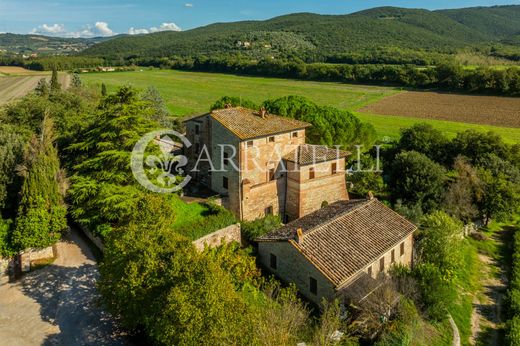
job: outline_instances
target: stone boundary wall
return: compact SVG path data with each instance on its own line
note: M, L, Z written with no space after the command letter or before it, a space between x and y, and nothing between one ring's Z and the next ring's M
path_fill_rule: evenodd
M204 250L205 246L207 246L211 248L219 246L223 244L228 244L235 241L241 243L241 227L239 223L232 225L205 236L193 242L193 243L197 250L202 251Z
M0 286L9 282L10 277L10 273L14 270L14 261L13 259L5 258L1 258L0 256Z
M31 248L27 249L20 253L19 257L20 261L21 271L23 272L27 272L31 270L32 262L40 260L44 260L51 259L55 258L57 254L54 246L50 246L42 249L35 249Z
M78 226L91 242L103 253L104 251L104 246L103 242L100 238L96 236L89 230L87 228L80 225L78 225Z

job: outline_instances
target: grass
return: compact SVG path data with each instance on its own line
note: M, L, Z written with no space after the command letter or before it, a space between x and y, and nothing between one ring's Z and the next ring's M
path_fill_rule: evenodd
M452 138L456 136L457 132L461 132L467 130L474 130L486 132L492 131L500 135L506 142L511 144L520 143L520 128L509 128L486 125L482 125L465 123L448 121L424 119L420 119L398 116L387 116L354 112L360 120L373 124L380 138L393 139L398 139L400 136L400 129L409 127L417 123L427 123L443 132L447 137Z
M111 92L121 85L129 84L141 89L145 89L150 86L154 86L159 90L172 114L180 116L206 112L215 101L225 95L242 97L260 103L269 98L275 98L290 95L298 95L306 97L321 105L328 105L343 109L354 111L383 98L400 92L401 88L322 82L302 81L274 78L237 76L227 74L205 73L150 69L143 69L139 71L107 73L92 73L80 75L85 84L98 88L104 83ZM356 113L361 120L373 124L378 132L380 139L393 139L398 138L400 129L407 127L419 122L429 123L452 137L458 132L468 129L483 131L493 131L499 134L509 143L520 143L520 129L471 124L456 122Z
M176 115L181 116L208 111L211 105L222 96L238 96L260 103L267 99L290 95L298 95L308 97L320 104L333 106L344 109L357 109L384 97L399 92L396 88L354 85L338 83L299 81L286 79L238 76L226 74L203 73L165 70L148 69L140 71L109 73L94 73L81 75L82 80L89 85L99 86L104 82L109 92L124 84L129 84L142 89L152 85L160 91L171 112Z
M202 221L204 217L208 212L208 207L202 204L198 203L193 203L189 204L184 202L178 196L174 196L170 199L175 213L175 218L172 227L175 230L179 230L189 225Z
M476 249L468 240L464 240L460 248L460 253L463 259L462 264L457 270L455 283L457 287L458 301L448 309L453 318L459 330L461 338L461 343L465 345L469 344L469 339L471 335L471 321L473 309L473 300L474 294L480 290L479 277L479 272L478 268L479 262Z

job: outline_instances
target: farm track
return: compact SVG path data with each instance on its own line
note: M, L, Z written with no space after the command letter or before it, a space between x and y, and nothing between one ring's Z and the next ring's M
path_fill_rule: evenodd
M436 120L441 120L506 127L515 128L520 128L520 98L510 97L453 94L437 92L431 92L411 91L390 96L360 109L358 112L382 115L399 116Z

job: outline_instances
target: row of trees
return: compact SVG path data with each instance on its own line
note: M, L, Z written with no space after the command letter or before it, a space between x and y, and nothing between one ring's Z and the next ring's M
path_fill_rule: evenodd
M362 122L350 112L327 106L320 106L305 97L297 96L289 96L276 99L270 99L263 102L261 106L271 113L307 122L313 125L307 129L306 136L308 143L326 145L331 147L339 145L344 149L352 149L354 145L363 145L370 146L376 141L376 132L373 126L370 124ZM224 108L228 104L234 106L240 106L252 109L259 109L260 107L251 101L236 97L225 96L216 102L210 109Z
M433 66L424 66L409 64L344 64L322 63L308 63L295 59L286 60L278 59L249 60L239 56L211 57L139 60L133 63L145 66L209 72L219 72L252 75L282 77L309 80L360 83L386 84L417 88L436 88L468 92L491 93L510 95L520 95L520 69L515 67L504 69L499 69L491 67L482 67L474 69L467 69L454 62L440 62Z

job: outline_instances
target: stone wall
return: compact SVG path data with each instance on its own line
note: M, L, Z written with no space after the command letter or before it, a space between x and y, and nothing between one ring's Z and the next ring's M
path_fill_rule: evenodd
M258 245L258 258L263 267L277 276L286 283L294 283L297 287L300 293L315 304L320 305L323 297L329 299L334 297L335 292L333 284L318 270L293 246L287 242L260 242ZM317 282L317 294L313 294L310 290L310 279L312 276ZM276 255L277 269L271 268L270 263L271 254Z
M12 270L13 260L11 259L0 258L0 286L9 282L10 273Z
M81 226L78 227L80 227L82 231L97 248L102 252L104 252L104 245L101 239L102 238L97 237L85 227Z
M27 272L31 270L32 263L36 261L43 260L49 260L55 258L57 254L56 253L54 246L52 246L42 249L28 249L20 253L20 264L22 272Z
M348 287L358 276L354 274L351 279L346 281L339 287L335 288L333 284L293 246L288 242L260 242L258 245L258 258L263 267L287 283L294 283L297 287L300 293L315 304L320 305L322 298L331 299L335 297L344 287ZM413 235L403 240L405 251L402 257L400 253L401 242L392 247L383 255L371 263L367 263L366 267L359 272L368 273L371 267L372 277L375 279L380 275L382 268L380 268L380 259L385 257L385 265L383 271L386 273L391 269L393 265L400 264L407 266L412 265L413 245ZM310 277L316 279L317 283L317 294L310 293ZM270 265L271 254L276 256L277 268L273 269ZM392 249L394 252L394 262L392 262Z
M324 202L331 204L338 201L349 199L346 187L345 172L345 159L339 159L341 160L318 163L314 165L304 166L300 167L298 171L289 173L287 180L287 213L290 221L300 218L315 211L319 210ZM309 177L309 169L314 168L315 176L312 180ZM332 166L335 162L337 171L333 175Z
M211 248L221 246L219 245L235 242L241 243L241 229L240 224L236 224L227 227L205 236L193 242L194 246L200 251L203 251L206 246Z

